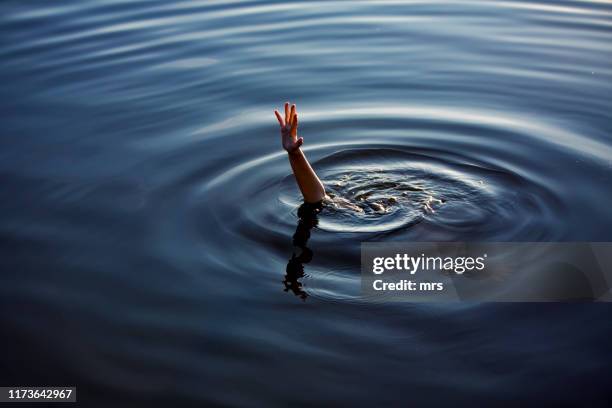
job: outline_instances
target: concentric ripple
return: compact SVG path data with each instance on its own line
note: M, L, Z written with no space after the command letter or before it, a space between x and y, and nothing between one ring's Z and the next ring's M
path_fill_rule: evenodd
M319 225L321 229L336 232L385 232L409 227L424 220L453 229L500 229L513 222L519 216L538 208L531 195L516 193L520 190L525 191L525 182L515 175L485 168L444 161L422 154L415 154L402 150L385 148L381 149L361 148L335 152L314 164L320 171L330 197L325 203L325 209L321 215ZM291 175L283 181L283 190L288 197L294 182ZM286 203L295 206L296 197Z
M471 240L522 240L557 239L565 234L563 225L553 222L570 203L560 194L559 180L555 179L554 163L539 163L537 156L531 158L520 153L526 140L539 148L543 146L561 158L576 151L567 152L554 137L557 133L568 139L580 137L569 131L533 121L526 125L517 120L493 116L483 112L466 115L443 109L422 109L415 113L438 112L436 119L415 117L410 109L390 111L390 117L378 117L382 109L373 108L371 113L361 110L349 137L336 137L334 143L312 144L306 134L306 153L325 185L328 196L323 211L319 214L317 226L328 242L334 242L334 233L354 233L356 243L385 234L404 239ZM297 221L297 210L302 200L284 153L279 151L231 166L205 183L200 191L213 202L212 207L225 227L259 241L290 237ZM315 130L323 124L334 128L343 126L344 121L354 121L351 109L345 109L337 120L324 118L314 123ZM378 121L393 121L395 129L384 130L384 136L372 137L369 132L376 136ZM592 154L587 144L582 154ZM225 132L238 132L228 125ZM318 140L327 138L324 130ZM241 197L249 197L246 206Z
M570 308L478 305L418 305L367 298L360 291L360 243L373 241L611 241L612 224L612 2L603 0L525 1L417 1L273 0L21 1L2 1L0 178L2 182L0 237L4 251L0 288L4 349L12 351L3 369L6 379L39 377L78 385L94 406L105 404L104 391L109 389L128 406L206 405L298 406L341 401L345 405L375 406L408 398L413 405L466 405L480 394L493 404L504 398L525 406L549 397L546 405L603 406L609 391L609 310L575 305ZM296 211L302 200L279 142L278 126L272 112L287 100L297 103L305 153L333 195L315 225L300 225ZM573 387L557 387L561 380L571 379Z
M555 134L557 129L533 122L531 128L546 129L548 133L531 134L502 117L488 116L488 121L479 121L485 113L464 116L442 109L437 121L393 113L391 117L377 118L375 114L365 112L355 124L349 109L336 119L314 120L314 130L324 125L341 129L349 120L353 127L346 137L335 137L332 143L307 143L317 137L306 137L306 154L325 185L328 196L307 244L314 255L299 283L306 294L322 300L336 302L362 302L367 300L359 292L359 242L371 240L495 240L504 241L560 239L566 234L564 226L555 222L570 203L560 194L552 171L534 171L538 161L524 162L516 145ZM297 210L303 201L284 152L278 147L274 153L260 155L237 164L227 163L224 171L206 181L190 199L195 213L186 216L203 220L197 224L210 225L211 216L216 219L217 236L213 239L206 234L196 240L205 240L208 246L215 242L244 242L239 247L276 257L281 265L290 257L292 238L299 228ZM406 130L384 129L384 136L376 138L378 120L393 121ZM255 121L250 124L257 134L268 129ZM219 132L237 133L241 130L227 124ZM576 136L565 130L558 130L568 137ZM331 140L324 132L318 139ZM548 149L554 151L556 146L548 142ZM230 267L232 260L224 260L226 267ZM276 145L278 135L270 135ZM442 145L438 140L449 141Z

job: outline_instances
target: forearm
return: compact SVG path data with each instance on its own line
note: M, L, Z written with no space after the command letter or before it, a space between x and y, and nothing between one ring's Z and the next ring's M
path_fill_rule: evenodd
M305 202L314 203L321 201L325 196L325 190L322 183L310 165L304 154L300 148L288 154L290 163L299 188L302 193Z

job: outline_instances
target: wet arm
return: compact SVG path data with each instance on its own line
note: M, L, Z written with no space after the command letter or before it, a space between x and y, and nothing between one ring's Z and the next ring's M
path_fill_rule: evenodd
M303 138L297 136L298 118L295 104L290 107L288 101L284 107L285 113L284 118L276 109L274 112L280 125L281 133L281 137L283 148L287 151L290 163L296 180L305 202L310 203L316 203L322 200L325 196L325 190L322 183L309 163L300 147L303 145Z
M288 152L289 161L291 166L299 188L306 202L311 203L316 203L322 200L325 196L325 190L322 183L309 163L301 149L299 148L289 153Z

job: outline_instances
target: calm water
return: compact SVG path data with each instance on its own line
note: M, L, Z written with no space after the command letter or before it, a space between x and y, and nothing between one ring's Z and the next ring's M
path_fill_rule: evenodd
M246 405L251 406L328 404L359 405L394 403L465 405L479 396L489 403L557 405L581 402L602 407L611 382L611 308L600 304L388 304L362 298L359 288L359 242L393 240L552 241L612 241L612 5L606 1L523 2L455 1L322 2L218 1L157 1L4 1L0 7L0 127L0 206L2 385L78 385L79 400L88 406ZM353 202L362 197L387 206L363 205L363 212L326 208L317 219L298 222L299 195L280 144L274 111L287 99L298 104L306 152L332 193ZM294 259L294 244L306 248Z

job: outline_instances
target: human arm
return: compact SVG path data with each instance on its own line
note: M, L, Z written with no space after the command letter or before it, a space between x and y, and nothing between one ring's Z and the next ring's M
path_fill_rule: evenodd
M325 196L325 188L308 161L300 147L303 143L303 137L297 137L298 118L295 104L289 107L289 103L285 103L285 114L284 119L277 110L274 111L279 123L281 130L282 147L287 151L289 160L291 166L297 183L306 203L316 203L321 201Z

